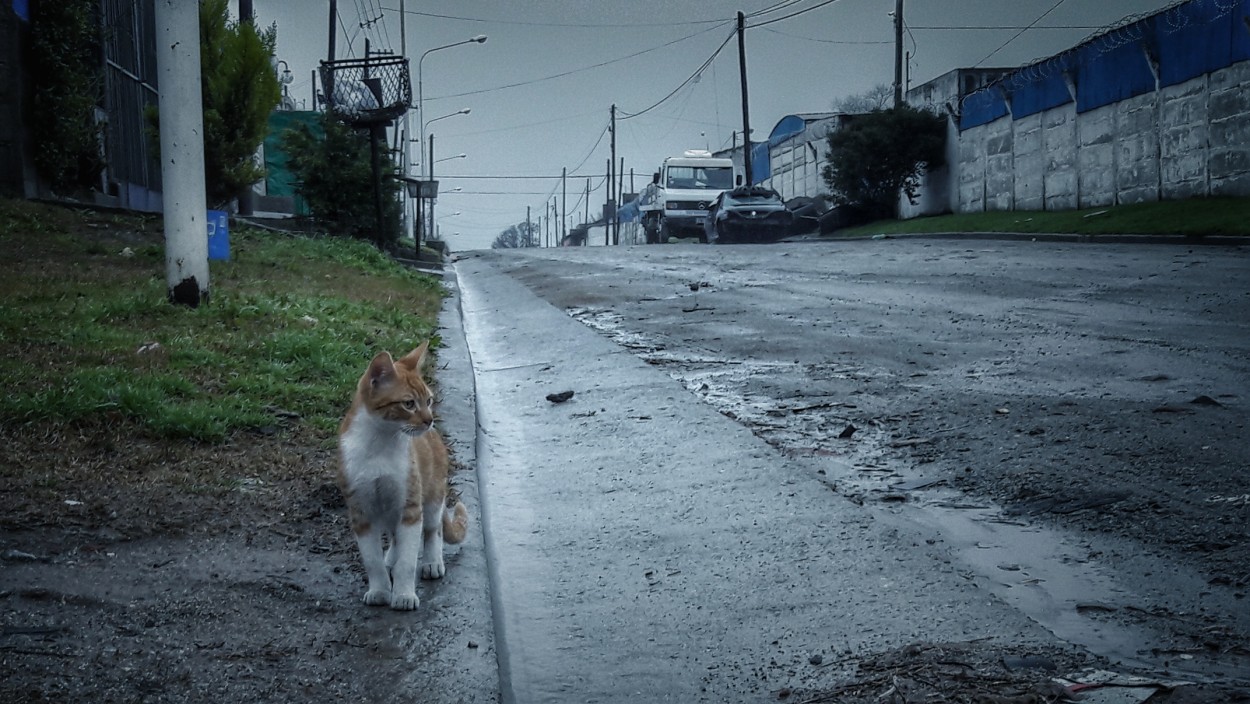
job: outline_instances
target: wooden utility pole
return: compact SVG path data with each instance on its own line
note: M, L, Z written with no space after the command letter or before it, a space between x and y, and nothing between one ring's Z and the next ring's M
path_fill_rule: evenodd
M155 7L157 66L160 89L158 99L162 127L159 132L166 253L167 294L170 301L192 307L208 302L210 292L208 258L206 190L205 185L199 18L198 3L188 3L181 0L156 0Z
M609 163L609 196L611 204L611 220L605 222L605 225L612 234L611 244L619 244L619 233L614 230L613 225L616 221L616 213L619 208L619 193L616 189L614 169L616 160L616 107L614 103L611 107L610 137L611 149L611 155Z
M584 219L583 223L587 226L587 236L588 238L589 216L590 184L591 179L588 176L586 180L585 193Z
M329 25L328 44L327 61L334 61L336 57L336 39L337 33L336 29L337 9L337 0L330 0L329 7ZM329 95L326 99L329 100Z
M603 219L605 230L605 246L611 245L611 231L608 219L612 203L611 189L612 175L612 159L609 157L607 161L605 172L606 180L605 188L606 196Z
M560 232L561 231L560 237L561 241L567 234L567 220L568 216L567 205L567 167L562 167L562 204L561 208L562 212Z
M526 228L523 242L518 242L518 247L525 242L527 242L532 238L531 213L531 207L527 205L526 212Z
M429 225L426 234L427 241L434 236L435 232L434 226L435 222L434 212L435 200L435 196L432 194L427 203ZM429 163L428 170L431 184L435 179L434 170L434 160L435 138L433 134L428 135L429 155L428 154Z
M624 158L620 156L619 165L617 172L617 187L618 201L623 201L624 197L623 182L624 184ZM622 203L619 203L613 218L614 226L614 244L620 245L620 218L619 214Z
M895 110L903 104L903 32L904 28L903 19L903 0L895 0L896 7L894 13L895 49L894 95L893 100Z
M749 118L749 107L744 35L744 16L743 12L737 12L737 28L738 38L743 123L744 145L743 158L745 183L749 188L753 183L753 177L751 157L751 148Z

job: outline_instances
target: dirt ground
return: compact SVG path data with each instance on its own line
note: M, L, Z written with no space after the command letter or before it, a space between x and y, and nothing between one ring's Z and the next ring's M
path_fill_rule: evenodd
M134 441L123 426L91 429L7 428L0 432L6 466L30 469L5 478L0 526L0 699L7 702L218 701L389 701L410 686L404 663L432 650L457 647L425 628L423 613L400 615L359 605L363 581L337 487L332 483L333 451L295 428L270 435L242 435L222 447ZM424 585L422 594L437 604L438 586Z

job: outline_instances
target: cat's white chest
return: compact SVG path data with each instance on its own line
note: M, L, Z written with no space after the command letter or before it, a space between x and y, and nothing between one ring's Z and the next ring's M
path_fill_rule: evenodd
M356 413L349 428L340 439L340 447L346 479L350 485L370 484L381 478L391 478L402 486L409 473L409 438L400 431L395 424L375 419L362 409Z

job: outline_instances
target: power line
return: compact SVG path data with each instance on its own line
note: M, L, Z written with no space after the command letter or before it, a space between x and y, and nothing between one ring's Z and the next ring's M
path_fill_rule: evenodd
M763 21L755 24L747 25L747 29L761 27L778 22L784 21L831 4L839 0L824 0L824 1L810 7L779 17Z
M714 60L735 35L736 32L731 31L725 39L707 59L688 77L669 93L658 101L640 111L633 113L622 112L621 120L633 118L646 113L655 108L672 97L704 71Z
M446 19L462 21L506 25L548 27L583 28L629 28L652 27L666 27L723 23L725 20L697 20L677 22L614 23L568 23L546 22L532 22L517 20L488 19L450 15L412 10L405 10L407 14L439 19ZM399 12L396 8L382 8L391 11Z
M715 26L668 42L624 56L587 66L535 79L488 88L453 94L431 97L426 100L448 99L468 96L500 90L530 85L602 67L637 57L693 38L717 28ZM727 24L723 21L717 21L721 24Z
M809 41L832 44L865 45L894 44L891 40L873 41L847 40L834 40L809 37L781 31L776 29L766 28L765 31L780 35Z
M1057 0L1048 10L1038 17L1030 24L1022 28L991 52L979 61L972 65L979 66L992 57L1024 33L1030 29L1060 6L1066 0Z

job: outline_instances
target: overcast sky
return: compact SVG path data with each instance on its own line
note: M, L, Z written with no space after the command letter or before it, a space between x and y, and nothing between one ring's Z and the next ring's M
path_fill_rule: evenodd
M750 120L756 141L765 138L780 118L792 113L829 111L834 101L894 80L893 0L634 0L627 2L600 0L462 0L456 3L405 0L406 19L401 28L400 0L338 0L337 51L339 58L363 56L366 36L374 47L400 52L404 28L416 95L418 62L425 51L485 34L488 40L429 52L420 73L426 121L469 108L472 112L435 121L436 175L442 193L436 210L441 233L455 251L485 248L508 226L525 220L527 205L536 219L553 195L561 204L560 170L567 167L569 226L582 220L587 177L591 178L591 219L604 202L603 178L609 154L609 110L614 102L618 109L617 156L625 161L626 191L632 169L636 188L646 183L664 156L695 148L723 149L742 126L737 41L730 39L737 11L747 14L746 46ZM906 0L904 12L912 87L957 68L1016 66L1063 51L1104 27L1175 4L1173 0ZM258 23L278 26L278 55L296 75L290 91L297 101L311 102L311 72L328 51L329 0L253 0ZM710 61L697 78L652 108ZM437 161L463 152L467 158Z

